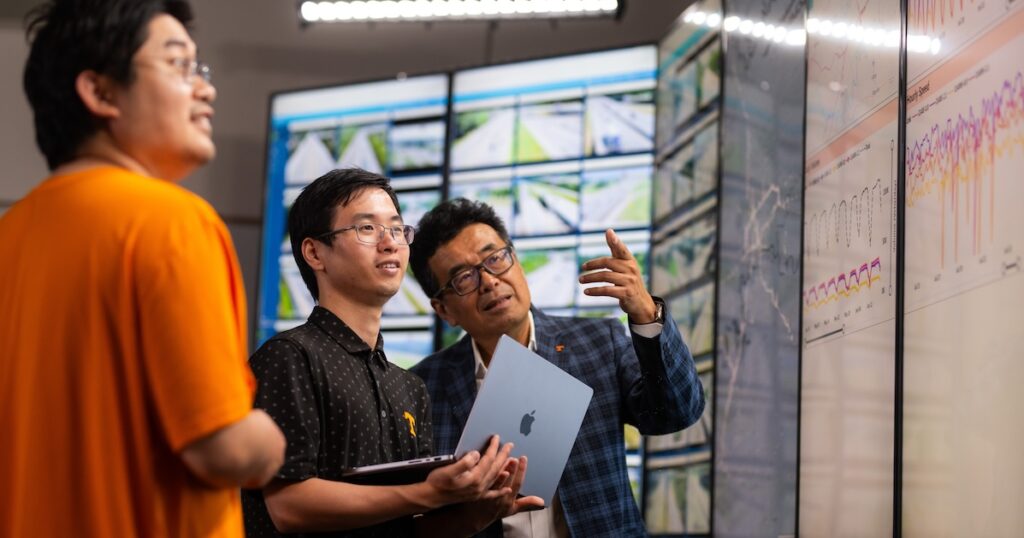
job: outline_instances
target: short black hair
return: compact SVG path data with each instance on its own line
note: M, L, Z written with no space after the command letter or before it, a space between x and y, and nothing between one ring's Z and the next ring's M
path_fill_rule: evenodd
M511 244L510 237L504 224L491 206L485 203L464 198L455 198L442 203L425 214L419 222L414 242L410 247L410 265L416 279L428 297L433 297L440 289L442 284L436 281L429 267L429 260L441 247L453 239L465 228L474 224L484 224L490 226L506 243Z
M89 70L108 76L119 84L130 85L135 78L131 59L148 37L148 24L158 14L168 14L188 28L192 20L192 11L188 0L52 0L30 11L26 18L26 36L31 45L23 76L23 87L34 115L36 141L51 170L74 159L81 146L102 128L102 123L85 107L76 90L76 78L81 72Z
M316 179L302 190L288 212L288 230L293 256L304 282L314 299L319 300L319 290L313 270L306 262L303 256L301 246L305 238L310 238L329 244L321 237L330 230L336 208L347 205L355 195L367 189L378 188L386 192L392 200L400 216L401 210L397 197L387 177L357 168L335 169Z

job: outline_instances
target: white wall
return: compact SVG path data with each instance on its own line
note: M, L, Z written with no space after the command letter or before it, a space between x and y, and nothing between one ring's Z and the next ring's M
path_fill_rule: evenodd
M399 71L412 75L546 56L652 42L660 38L674 19L691 1L685 0L632 0L622 20L532 21L508 21L495 25L489 44L490 25L484 22L344 24L299 27L293 2L289 0L220 0L192 2L196 12L194 36L200 48L200 56L212 65L218 94L214 124L218 158L183 184L211 201L228 223L236 243L249 294L250 322L254 316L263 189L264 141L269 96L272 91L394 77ZM30 114L20 85L27 48L22 31L15 22L0 23L0 102L4 103L0 132L0 161L4 168L0 188L0 209L23 196L46 175L45 162L35 148Z
M0 212L12 202L24 196L46 173L45 161L35 145L31 114L22 90L22 69L28 50L23 31L15 24L0 24L0 68L0 148Z

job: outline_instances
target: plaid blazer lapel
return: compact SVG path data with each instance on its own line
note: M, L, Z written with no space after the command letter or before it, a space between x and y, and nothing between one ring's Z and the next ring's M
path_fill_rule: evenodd
M451 348L451 359L448 364L446 389L447 395L447 401L452 403L451 408L456 431L461 432L464 427L476 396L475 360L473 355L471 338L467 334Z
M535 308L530 307L534 318L535 338L537 346L536 353L561 369L568 371L568 357L571 353L566 353L566 343L558 339L562 336L557 329L554 319Z

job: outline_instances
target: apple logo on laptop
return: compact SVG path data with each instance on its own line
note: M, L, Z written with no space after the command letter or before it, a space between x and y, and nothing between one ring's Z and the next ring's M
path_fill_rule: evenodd
M532 423L536 420L534 419L535 409L528 414L524 414L522 418L520 427L520 431L524 436L528 436L531 431Z

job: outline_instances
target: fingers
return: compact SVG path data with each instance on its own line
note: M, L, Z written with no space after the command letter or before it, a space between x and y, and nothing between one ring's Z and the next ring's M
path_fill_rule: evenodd
M613 257L598 257L587 261L580 266L583 271L595 271L605 269L619 273L626 273L639 274L640 271L636 261L624 260Z
M621 286L635 285L637 282L637 276L630 274L624 274L611 271L600 271L594 273L584 274L579 277L579 282L583 284L603 282Z
M598 286L584 289L584 294L588 296L601 296L612 297L621 301L625 301L634 296L634 295L629 288L618 286Z
M504 470L499 474L498 478L495 482L496 487L512 487L515 483L516 476L520 473L521 466L520 463L520 459L514 458L509 458Z
M464 456L454 463L437 469L436 471L449 475L449 478L453 479L471 470L480 460L481 456L479 452L474 450L465 454Z
M479 479L485 472L489 472L497 452L499 444L498 437L495 435L490 438L482 456L479 452L474 451L464 456L463 460L466 460L471 454L476 453L477 457L473 464L466 467L462 473L454 475L455 481L457 487L464 487L468 486ZM461 459L459 463L463 463Z
M635 262L633 255L625 244L612 229L607 229L605 233L606 235L606 241L613 256L616 258L624 260L634 260Z
M528 465L527 458L524 454L517 459L510 460L516 462L518 468L511 477L511 482L509 486L513 495L517 495L523 483Z
M482 483L489 487L492 483L496 481L498 476L506 466L509 459L509 456L513 447L513 443L506 443L496 455L490 467L485 472ZM497 440L497 436L495 436L495 440Z
M543 509L545 508L545 503L542 498L535 496L528 496L516 500L514 506L513 513L517 513L525 511L531 511Z
M499 439L496 435L491 438L483 455L473 468L456 477L455 483L456 487L473 489L477 494L481 494L486 490L490 489L506 465L510 453L513 447L513 443L508 443L499 450Z

